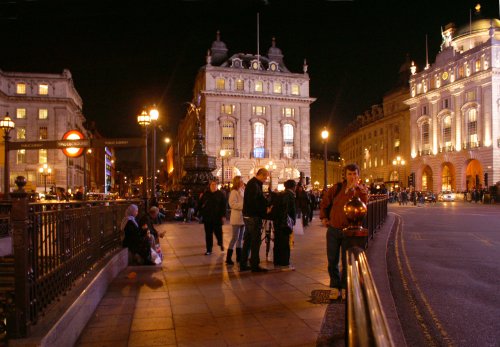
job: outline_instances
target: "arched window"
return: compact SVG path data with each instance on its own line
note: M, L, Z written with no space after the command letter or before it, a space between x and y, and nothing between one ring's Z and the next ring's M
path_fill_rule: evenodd
M421 136L422 150L425 151L429 151L430 149L430 134L429 123L430 122L426 121L421 125Z
M235 140L234 136L235 132L235 127L233 122L229 120L225 120L222 124L222 144L221 149L222 149L230 151L233 155L235 146L234 144Z
M253 126L253 156L256 158L264 158L265 150L264 139L265 141L265 128L263 123L259 122L255 122Z
M293 158L294 152L294 129L293 125L289 124L285 124L283 127L283 156L286 158Z
M473 108L467 112L467 127L466 125L467 133L467 139L468 143L466 144L466 148L469 148L478 147L478 143L477 124L477 109Z
M442 134L443 138L443 142L447 151L451 150L452 142L451 133L452 135L452 128L451 130L452 123L451 116L444 116L442 128L443 133Z

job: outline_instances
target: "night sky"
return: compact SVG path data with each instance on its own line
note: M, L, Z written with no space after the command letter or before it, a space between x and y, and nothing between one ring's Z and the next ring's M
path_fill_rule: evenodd
M293 72L302 72L303 59L307 59L311 81L310 95L318 99L311 107L311 149L320 149L320 131L325 125L333 131L334 138L340 134L344 126L373 104L381 103L383 95L396 84L400 67L408 54L421 70L425 63L425 35L428 34L429 59L432 64L441 42L440 29L453 20L458 26L469 25L469 12L478 2L461 0L386 1L368 0L364 1L318 0L305 1L241 0L226 1L206 0L156 0L114 1L65 0L55 1L31 0L0 0L0 35L1 39L0 70L11 71L61 73L64 68L70 69L77 89L83 100L85 118L95 121L100 132L106 137L136 137L141 133L135 118L144 105L156 104L160 107L163 132L158 137L169 136L176 132L178 122L184 116L186 107L184 103L191 100L194 77L201 66L205 64L205 57L218 29L229 50L228 55L241 52L256 53L256 12L260 13L260 52L266 54L274 35L278 47L282 49L286 66ZM483 16L498 18L499 2L491 1L481 3Z

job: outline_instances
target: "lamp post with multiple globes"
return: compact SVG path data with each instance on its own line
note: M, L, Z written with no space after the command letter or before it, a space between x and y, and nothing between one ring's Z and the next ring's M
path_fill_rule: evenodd
M329 133L325 126L323 131L321 132L321 136L323 140L324 146L324 187L323 189L327 190L327 155L328 157L327 150L327 146L329 135Z
M153 159L152 161L153 165L152 172L153 170L152 179L152 190L153 198L156 198L156 129L157 123L159 116L159 112L155 105L153 105L153 106L149 111L150 121L153 128L153 140L152 138L153 146Z
M44 178L44 194L47 194L47 176L51 175L52 171L52 169L47 165L49 164L43 164L43 166L39 168L40 175L41 174Z
M9 154L9 149L10 131L15 128L15 124L10 117L8 111L0 123L0 127L4 132L4 199L7 199L10 189L10 184L9 180L10 178L9 161L8 152Z
M143 199L145 204L145 208L147 212L148 199L149 197L148 190L148 185L147 183L148 175L148 127L151 122L150 116L146 110L143 110L137 117L138 124L144 128L145 140L144 163L144 168L143 191Z
M265 165L265 166L269 173L269 179L270 177L269 186L269 190L271 193L272 189L272 173L277 167L275 163L272 162L274 161L270 161L269 163Z

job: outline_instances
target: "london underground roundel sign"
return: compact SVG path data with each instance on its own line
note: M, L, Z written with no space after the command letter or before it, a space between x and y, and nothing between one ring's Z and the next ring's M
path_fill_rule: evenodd
M75 158L81 156L84 150L84 148L79 148L69 147L71 148L66 148L62 149L63 153L68 157ZM76 130L70 130L63 135L63 140L83 140L84 136L80 131Z

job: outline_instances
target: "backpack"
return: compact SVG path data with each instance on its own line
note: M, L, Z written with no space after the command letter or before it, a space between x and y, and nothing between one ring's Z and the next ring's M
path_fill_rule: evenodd
M330 203L325 209L325 215L329 220L330 216L331 208L332 208L335 197L340 193L342 186L343 183L342 182L338 182L337 184L336 182L336 187L335 192Z

